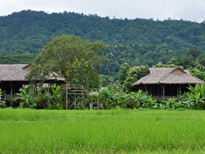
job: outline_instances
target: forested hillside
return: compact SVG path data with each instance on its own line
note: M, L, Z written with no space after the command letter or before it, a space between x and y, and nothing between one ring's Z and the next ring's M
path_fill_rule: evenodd
M109 17L102 18L96 15L87 15L69 12L48 14L44 12L30 11L26 11L16 12L10 15L0 17L0 59L1 63L19 63L15 61L7 62L9 61L3 61L5 55L15 54L19 50L24 52L23 56L33 57L40 52L44 45L45 45L55 36L66 34L73 34L79 36L83 39L88 39L92 41L99 40L105 42L107 49L105 52L106 57L109 58L108 66L101 69L101 73L106 74L114 74L118 71L121 64L125 62L129 63L131 66L138 65L147 65L151 66L161 61L165 63L175 56L175 58L187 53L189 48L196 45L203 54L205 50L205 23L198 23L180 20L172 20L170 19L162 21L155 21L151 19L139 19L137 18L132 20L124 19L109 19ZM30 62L31 59L27 60Z

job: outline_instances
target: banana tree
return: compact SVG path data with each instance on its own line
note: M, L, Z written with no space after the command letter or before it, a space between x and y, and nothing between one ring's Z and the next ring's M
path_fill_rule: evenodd
M63 102L64 98L62 94L62 90L61 92L60 87L58 84L56 87L55 83L53 87L51 87L52 95L52 107L55 107L55 105L57 109L58 109L62 108L64 103Z
M205 109L205 91L204 84L200 85L197 84L195 87L189 86L189 88L188 88L191 92L192 93L187 93L187 95L190 100L190 101L194 103L194 108L196 108L201 109L199 108Z
M20 106L24 108L35 108L36 106L36 99L32 97L31 92L30 86L23 88L21 88L19 89L20 93L15 94L20 97L15 97L14 100L22 99L24 101L20 103Z
M148 96L147 93L143 93L142 90L140 90L136 93L132 92L131 93L133 100L133 107L137 108L141 107L145 108L147 107L151 107L153 103L153 98L152 100L151 96Z
M114 99L115 101L114 96L114 89L109 90L105 89L101 89L103 90L99 90L98 94L94 95L96 99L97 98L99 101L100 102L101 102L104 107L108 109L112 107L114 104Z
M115 101L117 104L115 105L122 107L123 108L130 107L130 106L132 103L132 98L131 94L126 94L128 93L123 92L123 90L121 90L115 94L114 97Z

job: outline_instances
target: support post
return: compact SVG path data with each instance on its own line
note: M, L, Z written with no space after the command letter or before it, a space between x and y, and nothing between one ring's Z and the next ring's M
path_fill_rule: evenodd
M178 97L181 93L181 85L179 85L179 94Z
M145 85L145 92L149 92L147 90L147 85Z
M10 82L11 90L10 91L11 99L13 99L13 86L12 82Z
M174 89L174 83L172 86L172 96L175 96L175 90L174 92L175 87Z
M66 102L65 107L67 111L68 105L68 88L66 83Z
M176 84L177 88L177 97L179 94L179 86L177 85Z
M177 85L177 96L179 96L181 91L181 85L179 85L181 84Z
M84 96L83 98L84 94L83 96L84 92L84 88L82 84L82 90L81 88L82 92L81 90L82 100L81 105L83 108L84 104L83 106L84 102Z
M165 99L165 85L162 85L162 89L163 99Z
M75 111L76 109L76 91L75 93L75 97L74 106Z

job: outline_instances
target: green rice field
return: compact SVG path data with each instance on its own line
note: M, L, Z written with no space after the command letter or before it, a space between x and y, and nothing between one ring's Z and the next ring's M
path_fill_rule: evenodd
M83 110L79 111L73 110L43 110L21 109L0 109L0 154L11 153L58 153L62 154L67 153L205 153L205 111L201 111L185 110L181 111L163 110L100 110Z

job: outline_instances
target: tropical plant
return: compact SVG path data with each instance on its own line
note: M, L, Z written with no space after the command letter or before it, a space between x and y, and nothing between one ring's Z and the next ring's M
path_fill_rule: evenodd
M189 97L189 93L187 92L185 92L179 96L179 102L180 100L183 104L185 109L186 108L189 109L193 109L194 108L194 104L195 104L192 99L193 98Z
M115 103L115 107L119 107L124 108L130 107L132 103L132 95L128 94L124 92L122 91L124 90L121 90L115 94L114 97Z
M167 98L165 101L165 107L166 109L170 108L175 109L175 105L178 101L178 99L176 98Z
M24 100L20 103L20 107L25 108L36 108L36 99L32 97L31 89L29 85L28 87L22 88L19 89L20 93L15 94L20 97L15 97L14 100L18 100L20 99Z
M152 98L150 98L152 97L146 94L148 93L143 93L142 90L140 90L136 93L132 92L131 91L132 101L133 108L141 108L139 107L146 108L151 108L153 104L154 103Z
M6 106L5 102L1 100L2 92L0 88L0 108L6 108Z
M0 98L2 96L2 92L0 88Z
M49 109L52 109L59 110L63 109L63 105L59 103L57 103L51 104L53 103L49 104Z
M60 87L58 84L57 87L55 83L51 88L52 93L52 97L55 102L55 103L59 103L62 104L64 99L63 95L62 94L62 90L61 92Z
M37 108L44 108L44 109L49 107L49 106L51 102L52 98L51 94L46 91L44 91L40 92L42 91L38 92L37 96L36 97L36 102Z
M191 100L192 101L194 102L194 108L197 109L205 109L205 102L204 104L205 100L205 87L204 89L205 84L200 85L198 84L197 83L195 87L189 86L189 91L190 89L191 93L188 93L188 96Z
M51 87L52 94L52 98L51 103L49 106L50 109L61 109L63 108L65 97L64 99L63 91L60 90L60 86L55 84Z
M114 104L114 100L115 100L113 96L114 96L114 90L113 89L109 90L103 89L104 90L99 90L99 101L102 102L103 106L108 109L112 107Z
M127 69L127 74L122 86L124 92L131 92L131 86L134 82L138 80L144 76L147 75L148 67L149 66L133 66L135 67L130 67L128 71Z
M0 104L0 108L6 108L7 107L4 101L3 103L1 100Z

